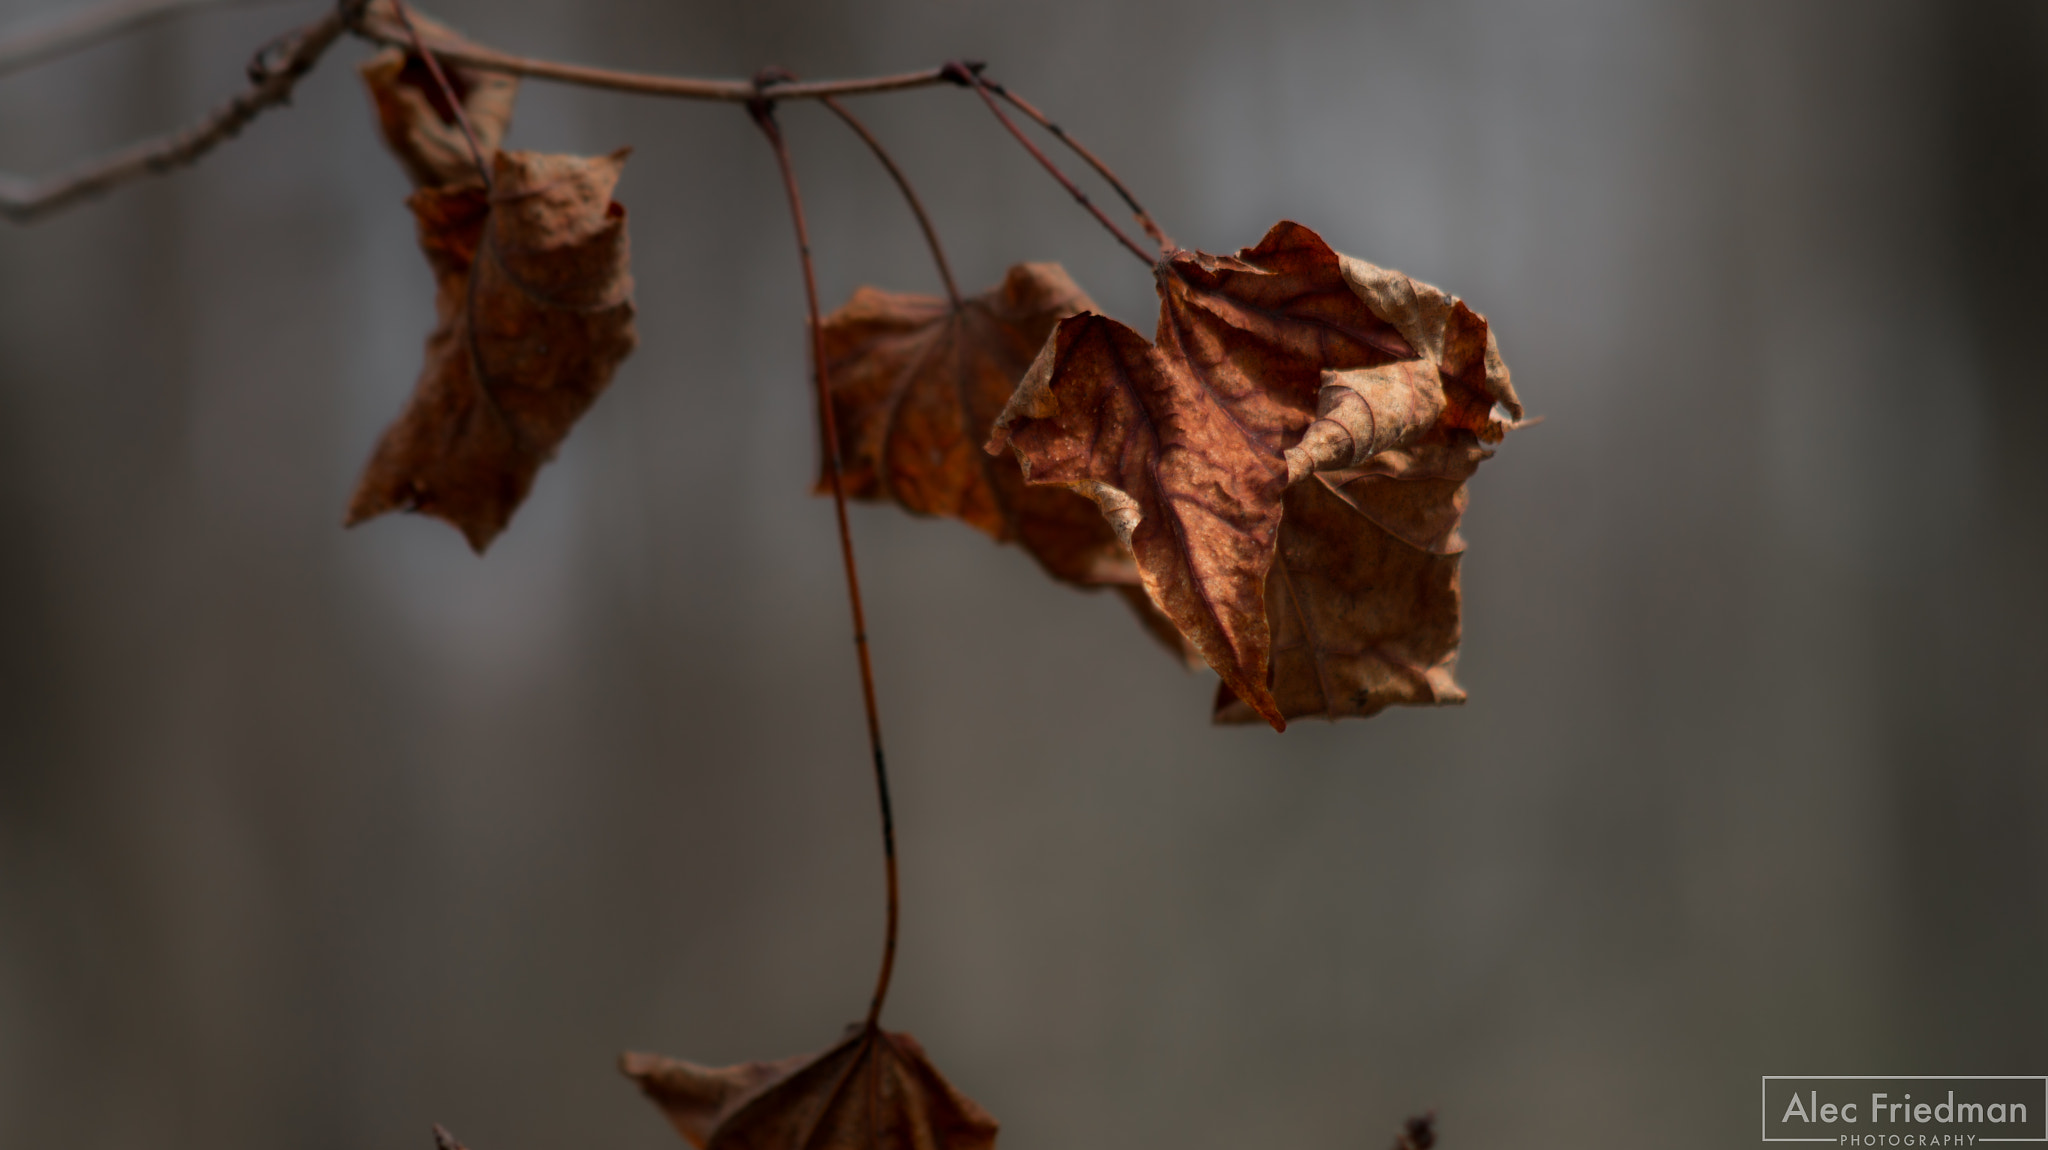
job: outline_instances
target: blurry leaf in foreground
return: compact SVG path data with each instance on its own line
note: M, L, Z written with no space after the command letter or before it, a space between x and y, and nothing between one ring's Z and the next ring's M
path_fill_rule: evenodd
M993 1150L997 1122L939 1075L914 1037L868 1024L854 1026L842 1041L821 1054L714 1069L655 1055L631 1053L622 1056L621 1067L661 1109L681 1135L699 1150Z

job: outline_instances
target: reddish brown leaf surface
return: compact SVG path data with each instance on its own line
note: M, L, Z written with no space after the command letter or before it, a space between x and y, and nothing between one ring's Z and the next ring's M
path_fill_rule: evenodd
M1265 607L1271 633L1270 692L1284 716L1366 717L1392 704L1456 703L1466 697L1451 675L1460 632L1458 555L1433 553L1409 544L1367 519L1326 476L1316 475L1286 491L1277 551L1265 584ZM1224 684L1219 684L1214 717L1220 722L1253 722L1262 717Z
M1285 221L1235 258L1173 251L1157 267L1161 315L1154 341L1102 315L1081 314L1060 322L995 425L988 449L1013 447L1031 483L1059 484L1091 497L1132 549L1149 596L1222 678L1227 695L1218 718L1263 717L1278 730L1295 715L1368 715L1393 702L1459 702L1449 667L1459 637L1455 532L1466 476L1509 425L1494 417L1496 403L1517 418L1521 408L1483 318L1436 288L1336 253L1308 228ZM1282 579L1267 579L1284 550Z
M683 1137L700 1150L992 1150L998 1129L995 1120L941 1077L913 1036L868 1025L854 1027L842 1041L821 1054L713 1069L656 1055L634 1053L623 1056L620 1067L656 1103Z
M358 66L371 97L382 137L418 188L480 181L472 155L453 108L420 57L396 49L384 49ZM509 127L518 85L517 77L468 69L445 62L441 64L488 162ZM467 44L465 40L441 24L413 12L412 17L422 35L441 43ZM397 24L387 2L371 5L370 17Z
M626 156L624 151L600 158L501 152L493 160L493 191L473 185L421 188L408 201L417 219L420 242L436 275L438 325L427 341L426 362L407 410L384 434L351 499L349 525L394 509L436 516L458 527L479 553L500 533L526 495L536 472L605 387L636 341L624 208L610 198Z
M1059 320L1095 306L1058 264L1014 265L1001 284L954 307L947 299L863 287L823 322L825 355L840 443L842 482L849 499L895 503L914 514L958 518L998 541L1018 543L1054 578L1078 586L1113 586L1148 630L1178 654L1184 650L1178 633L1137 587L1138 572L1130 554L1089 500L1061 487L1026 484L1016 459L979 450L1024 372ZM816 490L830 490L822 475Z

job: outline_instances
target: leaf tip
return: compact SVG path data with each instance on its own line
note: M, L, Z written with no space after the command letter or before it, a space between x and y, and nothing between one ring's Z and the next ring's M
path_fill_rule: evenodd
M1287 719L1270 692L1260 692L1261 698L1248 699L1227 680L1218 681L1211 713L1212 725L1247 725L1262 718L1277 732L1285 732Z

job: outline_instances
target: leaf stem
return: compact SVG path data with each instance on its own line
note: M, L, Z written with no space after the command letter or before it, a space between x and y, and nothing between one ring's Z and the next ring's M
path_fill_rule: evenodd
M788 200L803 270L812 359L826 470L830 483L848 593L881 821L887 888L887 918L883 957L865 1024L872 1029L877 1023L891 982L898 937L900 897L892 811L867 632L845 496L837 426L829 386L816 281L805 216L789 150L774 115L773 87L786 73L764 69L757 94L747 108L774 151Z
M836 97L824 96L820 101L864 141L895 182L920 226L952 305L957 310L962 303L949 263L934 227L917 193L907 177L877 138Z
M1163 231L1121 180L1104 162L1040 110L1000 83L983 78L981 83L1055 136L1092 167L1096 173L1114 189L1130 209L1146 233L1164 251L1178 247Z
M978 64L954 62L945 66L946 78L956 84L973 88L990 110L1024 148L1086 209L1121 243L1149 267L1157 261L1157 255L1146 251L1136 243L1113 221L1041 150L1033 143L1004 111L991 94L990 86L980 77Z
M391 5L408 33L411 41L411 51L423 60L431 76L451 110L471 152L472 158L487 195L493 190L492 176L477 137L464 110L461 98L448 79L433 51L425 44L404 0L391 0Z

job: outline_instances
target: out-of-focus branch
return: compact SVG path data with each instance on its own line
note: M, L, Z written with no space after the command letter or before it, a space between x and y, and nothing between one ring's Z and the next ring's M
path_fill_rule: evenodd
M151 140L143 141L58 175L36 181L0 174L0 214L24 222L146 175L165 172L190 163L233 135L266 109L287 101L297 82L348 27L361 3L346 0L320 19L278 39L258 53L249 65L250 86L191 126Z
M114 0L97 6L45 20L0 35L0 76L79 49L153 21L192 9L278 2L274 0Z

